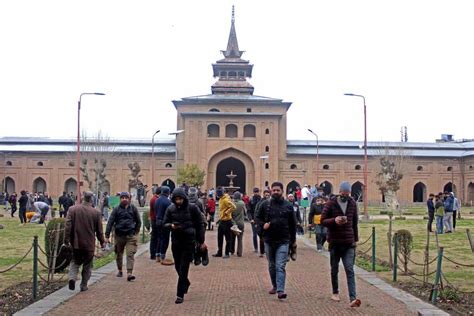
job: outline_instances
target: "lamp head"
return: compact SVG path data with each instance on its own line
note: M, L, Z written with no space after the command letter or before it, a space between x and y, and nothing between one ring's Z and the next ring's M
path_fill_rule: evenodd
M96 95L105 95L105 93L95 92L95 93L92 94Z

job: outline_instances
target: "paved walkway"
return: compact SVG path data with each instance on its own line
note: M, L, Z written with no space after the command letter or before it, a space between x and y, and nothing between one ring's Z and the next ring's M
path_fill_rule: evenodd
M344 272L340 273L341 302L336 303L329 300L331 292L328 259L299 240L298 261L287 264L287 286L288 300L280 301L274 296L267 294L271 286L267 270L266 258L260 258L254 253L251 244L251 230L247 225L243 258L233 256L229 259L213 258L208 266L191 266L190 279L192 284L183 304L179 305L174 304L177 276L174 267L160 265L149 259L148 251L136 259L136 271L137 281L128 283L125 278L117 278L112 272L90 287L89 291L77 295L48 313L48 315L64 315L68 314L83 315L152 314L167 315L317 315L415 315L403 303L384 293L374 286L358 278L357 282L358 296L362 301L362 305L359 309L350 308ZM216 231L207 233L207 242L212 254L216 248Z

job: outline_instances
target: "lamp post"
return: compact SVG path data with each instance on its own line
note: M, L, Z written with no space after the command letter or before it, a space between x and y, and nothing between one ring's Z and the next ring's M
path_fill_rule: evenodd
M80 204L81 200L80 181L80 120L81 100L83 95L106 95L103 93L93 92L95 93L81 93L80 96L78 103L77 114L77 144L76 161L76 165L77 187L76 191L77 198L75 203Z
M176 188L178 185L178 151L177 136L185 131L183 130L176 130L178 131L168 133L168 135L175 135L176 139L175 144L175 160L176 178Z
M262 159L262 168L263 166L262 170L263 190L265 190L265 159L266 161L269 157L269 155L267 153L265 154L261 156L260 155L260 159Z
M154 171L155 167L154 152L154 137L161 131L159 130L158 130L153 134L152 139L152 164L151 169L152 167L151 174L151 186L153 189L154 183Z
M317 134L310 129L307 130L316 137L316 147L317 151L316 156L316 186L317 184L316 190L318 190L319 185L320 187L319 180L319 139Z
M367 193L368 177L368 169L367 148L367 117L365 97L362 95L348 93L343 94L347 96L359 97L363 99L364 113L364 186L363 191L364 213L364 217L367 221L369 219L368 210L368 197Z

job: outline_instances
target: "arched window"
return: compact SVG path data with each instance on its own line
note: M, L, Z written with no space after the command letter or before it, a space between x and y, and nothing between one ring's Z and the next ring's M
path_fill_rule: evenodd
M355 170L361 170L361 166L360 165L356 165L355 168Z
M265 181L265 185L264 183L265 187L267 187L269 186L269 182L267 181Z
M207 128L207 136L210 137L219 137L220 135L220 129L219 125L215 124L209 124Z
M227 75L225 71L221 71L219 75L219 76L223 78L227 77Z
M423 171L423 166L417 166L417 171Z
M228 74L229 77L237 77L237 72L235 71L229 71Z
M165 166L167 168L172 168L172 164L170 163L166 163Z
M70 161L68 164L69 167L74 167L75 166L75 162L74 161ZM67 191L65 192L70 192L68 191Z
M240 78L245 77L245 72L244 71L240 71L239 73L239 77L242 77Z
M215 108L212 108L208 111L211 112L220 112L220 110Z
M267 152L268 154L269 150L269 146L265 146L265 152Z
M256 130L255 126L251 124L248 124L244 126L244 137L256 137Z
M38 161L40 162L37 162L37 166L43 166L43 162L42 161Z
M297 165L295 164L291 164L290 167L290 169L297 169Z
M268 128L266 129L265 130L265 134L268 134L266 135L270 134L270 132Z
M238 129L236 125L234 124L230 124L226 125L225 133L225 137L230 138L234 138L238 137Z
M265 163L265 169L269 169L269 163Z
M10 161L6 161L6 166L12 166L12 162Z
M453 167L452 166L448 166L450 167L447 167L447 171L453 171Z
M329 165L325 164L324 166L323 164L323 169L325 170L329 170L330 169Z

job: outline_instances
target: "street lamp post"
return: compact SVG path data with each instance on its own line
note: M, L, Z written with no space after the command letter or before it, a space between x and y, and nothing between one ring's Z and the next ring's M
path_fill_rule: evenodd
M159 130L158 130L153 134L152 139L152 164L151 169L152 167L151 174L151 187L153 188L155 182L154 181L154 171L155 167L154 152L154 137L161 131Z
M367 148L367 118L366 105L365 98L363 95L359 95L350 93L345 93L344 95L348 96L359 97L363 99L364 113L364 189L363 195L364 209L364 217L367 221L369 219L368 210L368 197L367 193L368 179L368 169Z
M77 142L76 163L76 169L77 185L76 194L77 196L76 203L79 204L81 203L80 179L80 120L81 100L83 95L106 95L103 93L93 92L95 93L81 93L80 96L78 103L77 114Z
M316 185L317 185L316 189L317 191L320 184L319 183L319 138L317 134L310 129L307 130L316 137L316 150L317 148L316 155Z
M176 188L178 185L178 151L177 136L183 132L185 131L183 130L179 130L177 131L168 133L168 135L174 135L176 136L175 145L175 160L176 178Z

